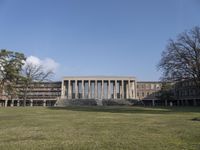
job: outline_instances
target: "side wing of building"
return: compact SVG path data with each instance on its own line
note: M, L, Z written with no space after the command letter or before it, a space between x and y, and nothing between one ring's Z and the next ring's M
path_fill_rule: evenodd
M141 81L137 82L137 98L140 100L158 100L158 96L159 96L162 85L162 82L145 81L144 81Z

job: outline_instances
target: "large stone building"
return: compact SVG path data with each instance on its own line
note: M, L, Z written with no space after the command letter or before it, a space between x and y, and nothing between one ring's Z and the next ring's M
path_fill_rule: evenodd
M163 82L141 81L137 81L135 77L127 76L73 76L71 77L64 77L62 81L56 82L44 82L31 85L28 89L26 105L29 106L54 106L58 100L62 99L66 101L78 99L82 100L86 99L93 100L113 100L117 101L124 100L137 100L141 102L145 105L149 105L153 106L160 105L169 105L171 102L174 105L200 105L200 98L197 94L197 90L194 86L192 82L185 81L181 82L175 84L174 88L174 92L175 100L163 101L159 99L160 92ZM23 96L24 91L22 85L18 85L18 89L20 92L17 97L11 100L7 98L6 94L0 96L0 106L22 106L24 97Z

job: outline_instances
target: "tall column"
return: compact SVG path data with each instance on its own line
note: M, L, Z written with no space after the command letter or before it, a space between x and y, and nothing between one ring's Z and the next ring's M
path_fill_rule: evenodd
M101 93L101 99L105 98L104 97L104 80L102 80Z
M77 80L75 80L75 99L79 98L78 97L78 89Z
M33 104L33 100L30 100L30 105L32 108Z
M5 107L7 107L8 100L5 100Z
M84 91L85 93L84 86L84 80L82 80L82 99L84 99Z
M68 99L71 99L72 98L71 93L71 82L72 81L68 80Z
M114 96L114 99L117 99L117 80L115 80L114 83L114 94L113 92Z
M46 100L43 100L43 107L46 107Z
M124 99L124 81L122 79L121 83L122 81L122 93L121 91L122 95L122 99Z
M131 96L132 91L131 93L131 84L130 80L128 80L128 84L129 94L129 98L133 98Z
M129 86L127 81L126 84L126 99L129 99Z
M98 93L98 83L96 79L95 81L95 98L96 100L98 98L97 93L98 95L97 91Z
M131 97L133 100L135 92L134 91L134 81L132 81L131 84Z
M119 81L119 96L120 94L119 98L122 99L122 83L123 82Z
M121 81L119 81L119 99L122 99L122 95L121 91L122 91Z
M14 105L14 100L11 100L11 107L15 106Z
M61 91L62 89L61 93L61 97L65 98L64 97L64 80L62 80L62 86Z
M110 80L108 80L108 93L107 91L108 95L108 99L110 99Z
M19 108L20 104L20 101L18 99L17 101L17 105Z
M92 98L91 97L91 86L90 88L91 81L89 79L88 84L88 99Z

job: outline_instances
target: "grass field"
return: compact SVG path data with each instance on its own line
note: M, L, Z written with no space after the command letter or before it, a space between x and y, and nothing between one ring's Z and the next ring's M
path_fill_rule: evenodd
M165 108L154 108L132 107L78 107L58 108L26 107L28 108L17 107L12 108L0 108L0 150L9 150L16 149L25 150L34 149L38 150L49 149L55 150L58 149L93 150L97 149L102 150L106 149L111 150L127 150L125 149L135 150L200 150L200 121L197 121L200 116L200 107Z

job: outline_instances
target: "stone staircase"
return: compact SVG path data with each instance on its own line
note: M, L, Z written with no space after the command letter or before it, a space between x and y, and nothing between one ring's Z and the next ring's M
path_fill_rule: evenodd
M54 106L61 107L63 107L67 105L67 102L65 98L58 97L56 102Z
M102 99L95 99L95 100L97 104L97 106L103 106Z
M70 105L78 105L76 106L81 105L86 105L90 106L91 104L91 106L95 104L96 101L96 105L99 106L103 106L102 99L95 99L88 101L90 100L84 99L86 100L82 99L72 100L68 100L65 98L58 97L56 102L54 106L59 107L64 107ZM83 103L87 102L86 103L86 104Z

